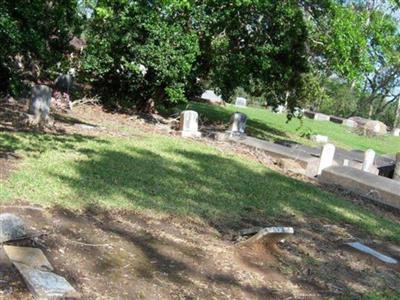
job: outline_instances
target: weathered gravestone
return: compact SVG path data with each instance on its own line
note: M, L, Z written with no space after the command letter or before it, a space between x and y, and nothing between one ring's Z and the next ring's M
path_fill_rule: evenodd
M351 119L346 119L344 120L343 120L342 124L345 126L352 128L356 128L357 126L357 122Z
M221 96L214 94L216 93L212 90L207 90L201 95L201 99L206 101L210 103L210 104L217 105L221 105L219 106L225 105L225 103L221 97Z
M3 243L9 241L16 240L21 238L26 237L27 234L24 223L20 218L13 214L7 213L3 213L5 214L0 214L0 243Z
M43 252L39 248L23 247L5 245L4 250L6 254L10 261L24 264L31 267L40 269L46 271L53 271L53 267L47 259Z
M255 235L244 241L238 244L241 246L247 245L250 246L257 243L270 244L274 244L277 242L294 234L294 229L291 227L267 227L258 231Z
M31 95L31 99L28 112L33 115L36 123L43 124L48 122L49 118L50 110L50 106L52 93L52 89L45 85L37 85L32 88Z
M231 136L241 136L245 134L246 123L247 121L247 117L246 115L242 113L236 112L231 117L230 123L231 121L231 123L229 131Z
M247 105L247 99L246 99L242 97L237 97L235 102L235 106L240 107L246 107Z
M72 90L73 84L73 76L70 74L60 74L55 81L55 89L60 92L70 94Z
M396 154L396 161L394 174L393 179L397 181L400 181L400 152Z
M375 159L375 151L371 149L368 149L364 154L364 158L362 166L362 170L366 172L374 173L373 168L374 163Z
M35 268L29 266L18 262L13 262L13 263L21 275L25 282L28 288L31 292L35 299L55 299L76 298L80 297L79 293L73 288L65 278L54 273L45 271Z
M324 169L329 167L333 165L334 160L335 152L336 149L334 145L328 143L323 146L320 157L320 161L318 169L317 175L320 175Z
M328 138L327 136L321 135L313 135L310 137L312 141L319 143L327 143L329 139Z
M400 128L394 128L392 132L392 135L398 137L400 136Z
M186 110L187 111L182 111L180 117L180 126L181 136L184 137L199 137L202 135L201 134L198 130L198 114L196 111Z

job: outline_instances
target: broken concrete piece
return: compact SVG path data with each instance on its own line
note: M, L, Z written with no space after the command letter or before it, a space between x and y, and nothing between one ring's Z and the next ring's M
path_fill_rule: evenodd
M31 292L35 299L46 299L69 298L79 298L80 296L78 292L70 285L66 279L60 276L53 273L39 270L18 262L13 263L19 272L22 276L28 288Z
M0 214L0 243L2 243L22 238L26 236L27 234L23 220L17 216L13 214L7 213L3 213L5 214Z
M242 243L250 244L263 241L267 243L271 243L269 242L275 243L280 240L285 238L290 235L294 234L294 229L291 227L269 227L261 229L257 234L256 234L247 240Z
M47 259L46 257L40 249L28 247L21 247L5 245L4 250L10 261L24 264L30 267L37 268L46 271L53 271L53 267Z
M393 258L392 258L381 253L376 251L373 249L361 243L357 242L352 242L354 243L348 243L346 244L364 253L371 255L380 260L383 262L390 264L396 264L399 262Z

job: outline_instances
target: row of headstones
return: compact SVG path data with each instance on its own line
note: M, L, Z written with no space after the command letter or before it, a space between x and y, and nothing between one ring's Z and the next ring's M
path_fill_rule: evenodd
M201 133L198 129L198 112L190 110L186 110L181 112L180 117L180 131L182 137L201 137ZM241 136L245 134L245 130L247 119L247 117L244 113L236 112L232 114L230 121L230 126L228 132L231 136Z
M333 144L328 143L323 146L320 157L320 162L318 170L318 175L320 175L324 169L329 167L333 165L334 163L335 150L337 150ZM366 172L372 173L378 176L379 171L374 165L375 158L376 154L374 150L369 149L364 152L364 157L361 169ZM400 182L400 153L397 153L396 158L396 163L394 175L393 179ZM345 159L342 166L350 166L350 160Z

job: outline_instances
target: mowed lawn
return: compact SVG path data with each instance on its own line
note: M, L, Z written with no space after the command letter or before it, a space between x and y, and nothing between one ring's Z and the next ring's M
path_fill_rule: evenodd
M307 218L318 218L329 223L351 224L371 237L376 237L400 243L400 228L399 223L377 215L362 206L358 205L317 188L310 184L286 177L268 169L256 162L230 153L224 153L200 142L153 134L140 134L129 137L98 137L79 135L60 135L29 133L0 133L0 144L3 150L14 151L24 158L17 162L16 168L6 180L0 181L0 203L5 204L18 200L22 200L47 206L58 205L78 209L94 204L112 208L144 210L169 213L200 218L207 222L235 228L242 218L250 219L255 218L281 220L282 225L289 218L307 223Z
M332 122L320 121L315 121L305 117L301 121L298 119L293 119L288 123L285 114L277 114L262 108L254 108L250 107L244 108L238 108L233 105L228 104L224 107L215 106L201 103L192 102L184 108L196 110L200 115L203 121L228 123L232 113L238 111L244 113L248 116L247 128L248 134L263 139L276 141L277 140L292 140L303 144L314 145L306 136L308 134L319 134L328 136L330 141L339 147L351 150L354 149L365 150L370 148L381 154L392 154L400 151L400 137L394 137L389 134L383 137L367 137L356 134L353 129Z

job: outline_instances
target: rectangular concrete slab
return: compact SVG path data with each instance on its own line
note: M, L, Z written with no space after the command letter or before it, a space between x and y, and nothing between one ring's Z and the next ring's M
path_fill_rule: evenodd
M306 176L313 177L317 175L318 168L319 162L319 158L313 156L303 151L300 151L296 149L287 147L255 138L251 137L245 137L239 138L232 137L230 140L258 149L262 150L272 157L277 158L281 158L292 159L298 163L304 168Z
M334 166L324 169L319 179L323 183L338 186L358 194L364 197L395 208L400 209L400 182L384 177L376 175L349 167L341 166Z
M17 269L22 276L28 288L32 294L35 299L62 299L69 298L76 299L80 297L79 293L72 287L66 279L56 274L49 272L42 271L20 263L14 262L14 264Z
M360 251L373 256L378 259L386 263L391 264L395 264L399 263L393 258L385 255L361 243L357 242L352 242L354 243L348 243L346 244Z
M52 271L53 267L52 266L43 253L40 249L28 247L21 247L5 245L4 250L10 261L15 262L22 263L31 267L40 269L48 271Z

